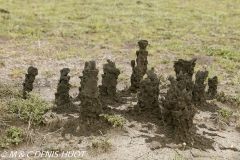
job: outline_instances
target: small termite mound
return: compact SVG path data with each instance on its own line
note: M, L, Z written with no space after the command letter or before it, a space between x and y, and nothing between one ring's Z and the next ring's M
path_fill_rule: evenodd
M56 111L58 113L62 113L77 112L77 107L71 102L71 98L69 94L69 92L71 85L69 83L70 79L70 75L69 77L68 74L70 71L70 69L68 68L63 68L60 72L60 79L58 84L57 91L55 94L55 104L58 106L52 110Z
M99 86L99 90L102 97L106 97L113 98L116 96L117 84L117 80L120 73L120 70L117 68L116 67L115 63L111 61L108 58L107 62L109 63L103 65L103 71L104 73L102 75L102 85Z
M136 61L137 64L135 64L135 60L132 60L131 63L132 71L131 80L131 84L130 89L129 87L130 92L136 93L139 89L140 85L140 82L145 74L147 70L148 59L147 61L148 51L147 52L146 48L148 45L148 41L146 40L141 40L138 42L139 48L139 50L135 52L137 56Z
M208 100L212 100L212 99L216 98L217 90L218 80L217 76L212 77L214 78L208 78L208 86L209 88L207 92L207 98Z
M192 93L193 97L193 102L198 109L202 111L207 111L214 112L220 108L216 105L211 103L209 103L206 101L208 96L205 91L206 86L205 81L208 76L208 71L198 71L195 76L195 82Z
M96 69L96 65L95 61L90 61L85 63L84 69L82 72L83 76L80 76L81 80L81 84L79 96L81 102L80 107L81 105L79 116L79 118L68 122L64 125L63 135L67 133L69 133L77 136L81 136L100 135L101 133L105 133L106 129L108 126L108 124L104 118L99 115L102 114L102 106L101 102L99 98L99 92L97 84L98 82L98 75L99 71L100 70Z
M25 74L25 80L23 84L23 99L26 99L27 97L27 93L32 91L33 89L33 85L36 75L38 75L38 69L34 67L30 66L27 71L29 73Z
M159 87L160 81L157 76L154 72L154 68L151 68L151 70L147 70L146 75L147 73L147 78L144 79L140 81L140 87L139 91L137 95L138 101L137 105L134 108L134 110L140 114L142 114L140 113L146 114L146 112L152 113L152 115L156 113L159 115L160 113L159 103L158 99L159 95Z
M206 84L204 84L205 81L208 76L208 71L198 71L195 76L195 83L193 89L193 101L196 103L201 103L206 102L206 98L205 93Z
M186 86L186 90L188 91L192 90L193 86L193 82L192 79L194 72L194 68L196 64L196 60L198 59L195 58L189 61L181 59L178 59L180 60L174 62L174 70L176 74L177 78L181 71L183 73L181 74L186 74L187 83Z

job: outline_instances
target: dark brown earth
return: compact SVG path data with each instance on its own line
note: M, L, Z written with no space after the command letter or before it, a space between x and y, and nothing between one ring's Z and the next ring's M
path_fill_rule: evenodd
M66 123L62 134L70 133L74 135L83 136L98 135L105 134L108 127L109 128L110 127L109 123L102 117L99 115L103 113L102 109L102 105L99 97L100 95L97 84L98 80L98 74L99 70L96 68L96 64L95 61L90 61L85 63L84 70L82 71L83 75L79 78L81 78L81 84L79 96L81 102L81 106L78 119L75 119Z
M25 74L25 80L23 84L23 99L26 99L27 97L27 93L32 91L33 89L33 85L35 78L36 75L38 75L38 69L34 67L30 66L28 69L28 74Z
M135 93L139 90L140 82L145 74L147 70L147 66L148 62L147 60L148 52L146 49L147 45L148 45L148 41L144 40L140 40L138 43L139 47L139 49L140 50L136 51L136 57L137 55L136 62L138 64L135 64L135 60L132 60L131 63L132 70L131 81L130 91L134 93Z
M209 78L208 80L208 84L209 88L207 92L207 99L212 99L216 98L217 92L218 79L217 76L212 77L214 78Z
M55 93L55 104L58 106L52 110L58 113L73 113L78 112L78 108L72 103L71 98L69 94L69 92L71 85L69 83L70 79L70 75L69 77L68 74L70 71L70 69L68 68L63 68L60 72L60 79L58 84L57 93Z

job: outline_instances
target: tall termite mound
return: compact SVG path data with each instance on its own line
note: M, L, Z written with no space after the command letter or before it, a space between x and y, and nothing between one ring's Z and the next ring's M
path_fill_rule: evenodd
M213 104L207 103L206 99L210 99L210 97L214 97L216 95L217 81L217 77L212 78L214 79L209 79L209 90L207 93L205 92L206 84L204 84L205 81L208 76L208 71L198 71L195 76L195 84L192 80L192 79L194 72L194 68L196 64L196 58L193 59L189 61L181 59L180 59L174 63L174 69L177 76L181 72L186 75L187 82L186 86L186 90L192 92L192 100L196 107L201 110L204 111L209 111L213 112L217 110L218 108L217 106Z
M113 98L116 96L117 84L117 80L120 73L120 70L117 68L116 67L115 63L111 61L108 58L107 62L109 63L103 65L103 71L104 73L102 75L102 84L103 85L99 86L99 90L102 97L106 97Z
M193 103L192 105L192 92L191 90L187 90L188 86L192 82L189 82L189 78L186 72L184 75L181 71L177 74L177 76L176 80L175 78L170 76L168 79L171 83L170 88L167 92L166 98L162 100L162 116L164 125L164 129L166 137L171 139L176 143L182 143L184 142L188 144L192 144L194 142L194 138L195 134L193 126L193 118L196 113L196 109L195 108Z
M99 134L105 133L109 126L108 122L99 114L102 114L102 105L98 95L100 95L97 84L98 84L98 75L99 71L100 70L96 69L96 65L95 61L88 61L90 62L85 62L84 70L82 72L82 76L80 76L81 81L80 84L81 84L79 96L80 102L81 100L80 107L79 117L80 118L69 121L64 125L64 129L62 133L62 135L69 133L73 135L80 136L101 135Z
M26 99L27 97L27 93L32 91L33 89L33 85L36 75L38 75L38 69L34 67L30 66L27 71L29 73L25 74L25 80L23 84L23 99Z
M100 70L96 69L96 65L95 61L90 61L85 63L84 69L82 72L83 75L79 78L81 78L81 84L79 96L81 103L81 107L79 116L80 122L80 124L90 124L95 122L99 120L99 114L103 113L102 112L102 105L99 99L99 93L97 83L98 85L98 75L99 71Z
M70 97L69 92L71 85L69 83L70 79L70 75L69 77L68 74L70 71L70 69L68 68L63 68L60 72L60 79L57 88L57 92L55 94L55 105L56 103L57 107L53 109L53 110L60 113L71 112L75 112L77 111L77 107L71 102L71 98Z
M140 81L140 87L139 92L137 95L138 99L138 103L137 104L134 108L134 110L136 110L141 113L142 111L144 115L146 112L144 111L148 111L152 113L152 114L157 113L159 116L160 112L159 104L158 100L159 94L159 84L160 82L157 76L154 72L154 68L151 68L151 70L147 70L146 73L147 73L147 77L144 79Z
M131 63L132 70L131 81L130 91L134 93L136 93L140 86L140 82L145 74L147 70L147 66L148 62L147 60L148 52L146 49L146 48L148 45L148 41L146 40L141 40L138 42L139 48L139 50L135 52L137 56L136 61L137 64L135 64L135 60L132 60Z
M194 68L196 60L197 59L193 59L189 61L180 59L174 63L174 69L176 73L176 79L170 76L168 79L171 84L166 96L162 100L162 117L164 125L164 129L165 135L170 142L181 143L186 143L190 147L205 149L208 148L213 148L212 145L213 141L201 136L196 133L196 128L193 123L193 119L197 111L196 107L198 103L202 108L202 102L205 102L205 86L204 82L208 75L208 71L198 71L196 74L195 84L193 83L192 78L194 72Z

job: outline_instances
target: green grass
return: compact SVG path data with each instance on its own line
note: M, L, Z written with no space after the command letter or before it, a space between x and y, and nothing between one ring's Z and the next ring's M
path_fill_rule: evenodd
M161 64L172 65L172 60L177 60L179 58L189 59L198 54L213 57L213 62L206 67L209 72L209 77L219 75L219 82L226 82L231 85L240 85L240 75L235 71L240 69L240 50L239 46L240 28L240 0L219 1L215 0L210 1L206 0L193 1L175 0L170 1L164 0L138 1L95 0L90 2L86 1L69 0L67 1L48 0L39 1L35 0L29 1L24 0L22 1L18 0L14 1L0 0L0 4L1 8L8 10L11 14L0 13L0 38L5 37L11 41L0 46L0 56L6 55L12 58L30 54L34 56L25 56L25 58L16 60L18 63L27 62L31 59L38 60L38 55L42 58L52 58L56 60L66 59L70 57L82 58L86 61L94 59L100 59L105 56L106 51L118 60L129 61L136 58L135 52L138 48L136 43L141 39L146 39L150 42L147 49L149 52L149 68L152 67L159 69ZM24 77L24 72L19 69L13 69L11 74L13 78ZM119 80L124 81L129 79L126 73L120 73ZM7 63L2 60L0 63L0 68L9 67ZM51 72L42 73L47 77L52 77ZM174 59L163 56L165 55L174 55Z
M4 137L0 140L1 144L1 147L4 148L9 148L11 144L12 146L12 144L19 145L17 144L23 140L20 139L23 133L23 131L21 129L14 126L12 126L10 127L5 130L6 136Z
M31 92L27 94L27 98L26 100L21 98L12 98L9 102L8 100L7 104L11 113L16 114L21 117L26 121L29 123L29 129L32 124L34 125L37 125L41 123L43 113L44 115L46 111L52 107L52 105L47 103L45 100L40 97L40 95Z
M96 54L103 55L105 49L111 50L113 54L119 55L119 53L124 54L118 49L129 43L136 44L139 39L146 39L150 41L149 51L152 56L163 53L172 53L178 55L190 56L196 53L219 57L225 60L226 63L235 62L234 67L239 67L240 58L239 53L240 21L239 17L240 13L240 4L239 0L218 1L214 0L212 1L204 0L194 1L174 0L170 1L164 0L140 1L129 1L95 0L90 2L71 0L66 1L48 0L40 1L34 0L30 1L22 0L12 1L0 0L0 7L10 11L10 14L0 13L0 35L12 38L15 41L14 46L20 46L29 51L33 51L37 54L63 59L73 56L81 57L84 55L89 58L93 57L95 45L99 47ZM232 70L224 62L220 65L225 69ZM168 60L162 60L163 63L168 63ZM119 56L123 59L126 56Z
M122 117L118 115L112 115L104 114L103 117L111 124L112 124L113 127L121 127L122 128L126 122L126 120Z

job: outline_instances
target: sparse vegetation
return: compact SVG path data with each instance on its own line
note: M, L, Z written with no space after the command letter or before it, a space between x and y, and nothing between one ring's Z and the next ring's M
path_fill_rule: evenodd
M127 81L129 77L127 74L123 73L121 73L118 78L119 81Z
M5 65L4 61L0 60L0 67L5 67Z
M231 95L226 95L222 90L219 94L218 92L217 99L217 100L223 103L227 103L232 105L233 106L240 106L240 96L235 97Z
M99 152L105 152L109 151L112 146L111 141L110 143L109 138L103 136L99 139L97 139L92 142L92 148L98 151Z
M41 118L42 116L46 111L47 110L51 108L51 105L47 104L47 102L41 98L38 94L32 93L28 93L27 95L27 99L25 100L21 98L15 98L11 99L8 103L9 107L9 110L13 113L17 114L20 118L22 118L28 122L30 127L31 124L37 125L38 124L41 122Z
M23 71L25 70L14 69L13 71L12 69L12 74L13 78L15 78L19 77L27 72Z
M218 111L221 115L221 116L225 118L229 118L229 117L231 114L232 113L228 110L224 108L222 108L222 109Z
M5 130L6 136L1 139L1 147L4 148L8 148L11 146L9 145L15 144L13 145L18 145L19 142L21 142L21 137L23 133L23 131L21 129L14 126L12 126L10 127Z
M54 75L52 71L43 71L42 73L46 78L50 78Z
M106 118L107 121L113 125L113 127L123 127L123 126L126 122L124 118L117 115L112 115L104 114L103 117Z

